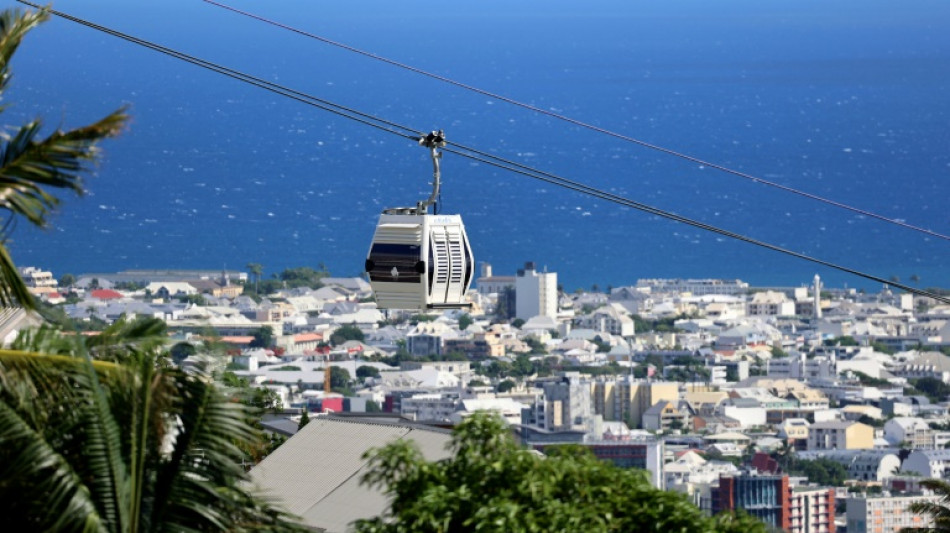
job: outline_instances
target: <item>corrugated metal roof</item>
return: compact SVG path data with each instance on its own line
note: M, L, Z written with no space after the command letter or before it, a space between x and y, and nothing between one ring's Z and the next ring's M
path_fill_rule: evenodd
M335 532L347 531L349 523L358 518L369 518L381 514L386 510L388 502L385 496L377 490L360 485L359 480L367 467L362 455L369 449L383 446L396 439L407 438L415 441L426 459L435 460L447 457L449 453L445 448L450 438L450 434L402 425L318 418L312 421L254 468L251 472L252 481L269 496L275 499L289 511L302 517L306 524Z

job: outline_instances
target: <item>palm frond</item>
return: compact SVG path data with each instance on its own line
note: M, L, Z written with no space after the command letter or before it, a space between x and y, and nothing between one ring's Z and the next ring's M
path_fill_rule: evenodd
M94 160L99 153L95 143L118 134L128 117L122 108L92 124L68 131L57 131L44 138L40 138L41 122L34 121L22 126L11 136L6 137L0 150L0 207L26 218L35 225L42 226L46 224L46 214L58 204L58 199L43 188L69 189L81 195L84 191L81 178L81 173L89 169L83 163Z
M36 311L37 305L32 295L29 291L14 263L6 247L0 241L0 307L21 307L29 311Z
M10 78L9 65L11 59L27 32L48 18L47 11L27 12L17 9L9 9L0 13L0 94L5 90Z

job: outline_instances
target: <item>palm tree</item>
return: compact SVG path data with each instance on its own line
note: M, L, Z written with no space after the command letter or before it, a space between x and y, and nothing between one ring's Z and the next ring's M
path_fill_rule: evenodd
M131 322L121 321L91 339L47 326L21 334L9 349L0 349L0 500L10 515L3 518L6 531L281 531L301 529L292 520L250 490L240 447L256 440L247 408L226 398L202 372L188 373L174 366L165 349L165 324L155 318ZM11 220L21 217L36 225L45 225L47 213L59 202L47 189L56 188L84 192L80 178L87 162L97 158L96 142L119 132L127 116L120 110L89 126L40 138L40 121L31 122L0 139L0 208L6 209ZM9 61L26 32L44 20L47 13L9 10L0 13L0 95L9 82ZM7 235L0 231L0 306L36 307L1 240Z
M925 532L934 533L950 533L950 482L937 479L927 479L920 482L922 488L932 491L937 498L933 500L922 500L911 503L907 509L911 512L929 517L932 522L929 526L902 528L901 533Z
M98 155L97 142L117 134L128 119L121 109L92 124L68 131L57 130L44 138L41 134L42 121L34 120L4 135L0 140L0 207L8 212L7 222L0 232L0 307L18 306L35 310L35 303L18 273L10 255L3 243L8 238L7 229L13 221L23 218L37 226L46 226L48 214L60 201L46 189L68 189L80 194L84 192L81 175ZM47 18L46 11L24 12L20 10L5 10L0 15L0 97L6 89L11 78L10 61L26 33Z
M165 324L151 318L132 323L119 322L90 342L78 335L64 335L47 327L20 337L9 350L0 350L0 497L12 515L5 517L5 528L16 531L82 530L120 532L157 531L210 531L297 530L299 526L249 490L240 444L255 441L246 406L226 398L203 373L188 373L172 365L164 350Z
M246 266L252 275L255 279L255 294L259 293L259 282L263 272L263 266L258 263L248 263Z

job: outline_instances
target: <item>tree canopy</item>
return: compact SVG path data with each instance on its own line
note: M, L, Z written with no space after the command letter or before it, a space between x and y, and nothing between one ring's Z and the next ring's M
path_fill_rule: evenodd
M651 486L645 471L620 468L599 459L579 447L562 447L545 457L518 446L513 440L505 423L499 418L477 413L456 427L451 443L452 457L441 461L428 463L410 442L402 440L369 452L369 470L362 479L363 484L381 488L392 500L391 508L385 516L355 522L359 533L418 532L539 532L552 531L619 532L722 532L765 533L764 524L745 516L725 515L714 518L707 517L682 494L658 490Z

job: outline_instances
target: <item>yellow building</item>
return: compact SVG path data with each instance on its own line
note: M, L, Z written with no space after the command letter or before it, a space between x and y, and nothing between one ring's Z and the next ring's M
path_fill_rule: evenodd
M592 395L594 407L594 414L598 414L608 421L623 421L635 428L642 427L643 414L653 406L661 401L665 400L675 403L679 400L679 383L639 381L628 378L622 378L611 381L599 381L592 384Z
M820 450L871 449L874 445L874 429L870 426L858 422L848 421L829 421L816 423L809 426L808 443L808 450Z

